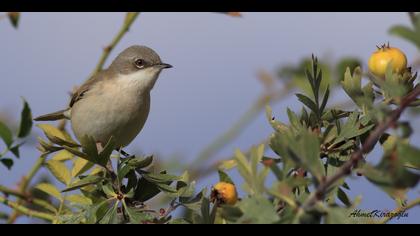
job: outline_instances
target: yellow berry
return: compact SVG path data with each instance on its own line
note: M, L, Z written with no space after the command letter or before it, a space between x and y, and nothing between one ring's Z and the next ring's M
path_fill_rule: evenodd
M216 201L221 204L233 205L237 202L238 198L236 188L233 184L225 182L220 182L215 185L214 186L212 192L212 199Z
M373 53L370 57L368 62L368 66L371 73L380 78L384 78L388 64L391 63L393 73L401 73L405 71L407 66L407 60L406 56L400 49L383 45L383 46Z

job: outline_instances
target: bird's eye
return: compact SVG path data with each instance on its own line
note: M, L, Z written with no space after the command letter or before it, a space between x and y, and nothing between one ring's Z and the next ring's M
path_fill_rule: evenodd
M143 59L136 59L134 62L135 66L138 68L143 68L145 65L145 63Z

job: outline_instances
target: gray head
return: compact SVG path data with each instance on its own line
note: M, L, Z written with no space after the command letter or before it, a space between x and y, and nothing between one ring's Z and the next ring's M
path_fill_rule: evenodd
M148 47L144 46L135 45L129 47L119 54L109 67L109 69L120 74L129 74L137 72L141 70L152 70L158 73L163 69L173 67L170 65L162 62L159 56L155 51Z

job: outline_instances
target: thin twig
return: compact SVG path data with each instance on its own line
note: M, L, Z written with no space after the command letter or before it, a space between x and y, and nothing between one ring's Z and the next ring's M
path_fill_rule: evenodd
M391 112L387 119L381 123L378 124L376 128L372 131L362 146L362 148L356 151L351 155L350 160L346 162L339 168L335 174L327 178L325 181L321 182L317 188L306 201L303 205L304 209L311 207L318 201L323 199L326 191L335 183L342 178L346 176L351 174L352 168L357 165L358 162L363 159L363 155L370 152L374 147L379 139L388 128L392 127L399 118L404 110L420 95L420 86L416 86L416 87L411 93L404 97L399 107Z
M17 212L21 214L23 214L30 217L33 217L46 220L49 221L53 221L54 219L54 215L53 215L46 213L35 211L27 208L22 205L21 204L21 203L9 201L9 200L0 196L0 203L1 203L13 209Z
M389 211L389 216L386 217L377 223L381 224L385 224L391 220L396 217L400 214L416 206L420 206L420 198L418 198L408 203L407 205L399 207L394 210L390 212Z
M115 35L110 44L103 49L103 52L100 58L98 63L95 68L92 74L92 75L102 70L105 63L111 52L129 30L129 29L137 17L138 17L139 13L138 12L136 13L132 13L132 15L127 15L123 25L117 34L118 35ZM129 14L131 13L126 13Z
M47 156L46 154L41 154L41 156L39 157L34 165L26 176L22 177L22 179L19 185L19 190L18 190L21 194L25 194L30 183L36 174L40 169L42 167ZM19 211L15 209L15 210L10 216L7 222L9 224L10 224L14 223L19 215ZM23 199L19 199L16 203L17 204L22 204L24 200Z
M21 193L20 191L8 188L4 186L0 185L0 192L4 193L7 197L7 195L11 195L22 199L27 199L28 197L28 195L24 193Z

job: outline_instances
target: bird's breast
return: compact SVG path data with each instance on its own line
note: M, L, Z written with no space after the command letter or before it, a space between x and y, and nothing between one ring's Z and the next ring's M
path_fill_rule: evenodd
M141 81L131 80L119 79L110 83L105 83L89 92L86 96L74 105L71 112L71 117L73 129L76 135L79 139L85 135L93 136L97 140L104 143L108 141L111 136L115 137L119 146L126 146L134 139L144 126L148 116L150 108L150 92L142 87Z

